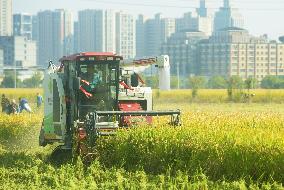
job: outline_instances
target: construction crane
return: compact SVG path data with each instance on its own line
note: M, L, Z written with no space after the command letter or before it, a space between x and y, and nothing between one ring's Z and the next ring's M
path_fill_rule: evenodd
M136 60L125 60L120 56L110 53L85 52L64 57L60 61L60 65L56 66L51 61L45 72L43 85L44 89L45 104L44 109L44 117L39 138L39 145L46 146L47 144L60 143L59 149L69 150L86 158L91 156L94 150L96 139L102 136L114 135L119 128L129 128L133 126L138 126L143 123L151 124L153 116L170 116L170 124L175 125L180 125L180 110L170 111L153 111L152 89L146 85L138 73L139 68L155 64L159 68L160 88L169 89L169 56L163 56L153 57Z

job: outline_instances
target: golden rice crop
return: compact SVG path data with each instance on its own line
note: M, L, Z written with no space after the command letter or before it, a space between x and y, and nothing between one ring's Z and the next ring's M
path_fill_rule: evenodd
M154 93L154 99L156 103L162 103L166 101L177 103L181 103L192 102L191 90L181 90L161 91L155 90ZM251 102L256 103L284 103L284 90L282 89L253 89L255 90L250 90L250 94L254 94L255 96L251 98ZM201 89L199 90L198 91L198 95L194 102L201 103L227 103L228 101L227 90L225 89ZM243 102L240 100L235 100L238 102ZM244 90L242 91L245 93L248 91Z
M38 135L40 127L42 120L42 116L40 113L34 114L24 113L20 113L22 114L12 115L0 114L0 144L5 147L8 148L14 148L18 149L31 148L29 147L35 145L36 140L34 139L38 139Z
M102 189L111 187L119 189L133 186L144 189L158 187L166 189L172 187L181 189L192 183L201 183L205 186L195 186L201 189L215 188L240 189L247 186L248 181L264 184L264 188L269 188L281 189L284 181L284 107L280 104L186 104L191 95L189 90L162 92L154 101L154 106L158 109L175 109L180 108L182 112L182 127L167 126L167 118L154 119L154 126L141 126L127 131L123 130L119 131L117 135L107 138L100 138L97 143L97 158L102 165L113 168L119 168L109 170L101 167L95 162L86 172L80 164L67 164L58 168L52 165L44 159L40 158L42 153L36 148L39 130L42 120L42 110L32 114L24 113L11 116L0 114L0 145L7 149L11 145L18 150L3 153L0 146L0 182L8 187L19 189L24 189L28 187L60 189L61 187ZM201 90L198 98L204 102L226 102L226 90ZM282 102L284 91L278 90L268 92L272 95L267 98L268 91L256 90L255 101L262 102ZM1 89L0 93L5 93L10 97L26 96L32 103L38 90L26 90L20 91ZM201 173L206 177L201 180L194 181L195 175ZM34 154L26 153L17 153L24 147L29 149ZM263 185L253 185L253 189ZM50 154L45 148L45 154ZM269 185L271 181L275 186ZM177 174L173 178L172 173Z
M278 181L284 181L284 117L274 113L227 112L217 112L213 113L205 112L183 113L182 121L183 125L180 127L170 127L166 125L166 121L158 121L155 127L142 127L133 129L129 131L120 131L117 136L110 138L99 140L98 153L100 160L108 165L115 164L133 170L141 167L147 171L153 173L159 173L167 171L170 167L174 172L179 170L191 173L201 170L212 179L219 179L223 178L233 180L245 177L248 179L261 180L267 180L271 178Z
M43 94L43 89L25 89L27 88L21 89L15 89L9 88L11 89L5 88L0 88L0 95L4 94L10 99L16 99L14 100L18 101L18 98L23 97L27 98L30 102L35 102L36 100L37 93Z

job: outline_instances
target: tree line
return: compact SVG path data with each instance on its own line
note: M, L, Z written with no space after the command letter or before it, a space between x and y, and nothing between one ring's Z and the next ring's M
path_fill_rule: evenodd
M4 71L4 77L0 85L1 88L14 88L16 83L16 87L19 88L36 88L41 87L42 83L42 75L40 72L36 72L29 78L22 80L21 81L18 77L18 75L17 73L15 78L15 72L13 71ZM15 80L16 78L16 82L15 84Z

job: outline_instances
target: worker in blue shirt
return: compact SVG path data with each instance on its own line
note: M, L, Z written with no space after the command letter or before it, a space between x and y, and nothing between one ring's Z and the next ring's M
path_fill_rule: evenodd
M20 114L23 110L25 110L30 113L32 112L31 108L28 103L27 99L23 98L19 98L19 110Z
M43 101L43 100L42 96L38 93L37 94L37 107L39 108L41 105Z

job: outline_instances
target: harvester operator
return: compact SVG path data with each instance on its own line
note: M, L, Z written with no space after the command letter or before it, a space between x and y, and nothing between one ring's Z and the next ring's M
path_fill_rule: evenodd
M89 83L90 81L91 87L95 88L94 87L100 83L101 83L102 79L101 81L101 77L98 72L94 67L94 65L89 64L87 67L87 71L85 79L85 81L86 79Z
M87 92L91 93L93 92L95 87L102 82L101 77L98 72L99 71L95 70L94 65L90 64L88 65L87 66L87 72L85 73L83 73L82 77L81 75L83 87Z
M97 110L104 110L105 104L103 98L105 95L105 94L101 92L102 85L102 77L98 70L96 69L94 65L90 64L88 64L87 67L87 71L86 73L82 73L81 78L81 88L80 88L84 95L84 97L82 100L83 104L88 105L95 105ZM85 110L81 110L82 115L84 115L87 111L91 111L92 109L89 110L87 107Z

